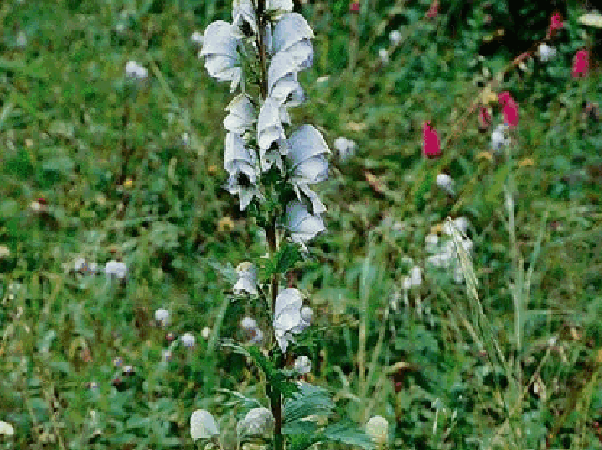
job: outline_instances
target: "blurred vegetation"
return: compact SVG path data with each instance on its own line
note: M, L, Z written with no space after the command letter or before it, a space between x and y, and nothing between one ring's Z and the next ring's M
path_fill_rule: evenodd
M437 449L544 448L601 448L602 276L602 139L599 110L602 91L598 62L600 30L580 26L577 19L587 6L576 2L440 1L436 18L425 17L430 1L364 0L358 13L350 13L348 1L313 1L297 6L315 30L314 69L300 76L309 101L294 111L293 123L315 123L331 146L340 135L357 141L358 153L346 162L333 153L330 179L320 187L328 230L311 244L311 257L297 268L297 285L309 295L317 322L299 346L314 362L310 381L333 391L340 412L361 424L376 413L390 420L391 448ZM13 424L15 436L0 436L0 448L92 448L113 449L195 447L189 435L189 415L198 407L221 413L224 428L234 423L241 399L229 391L261 397L264 387L244 357L219 344L225 339L243 339L238 321L246 314L265 320L256 304L231 300L231 282L225 274L239 263L266 253L258 228L240 213L237 200L223 190L223 112L230 96L227 86L209 79L190 36L215 20L231 18L229 0L5 1L0 4L0 372L0 420ZM441 232L447 216L469 218L478 298L446 271L426 268L425 236ZM490 153L492 127L480 132L475 109L487 85L496 93L509 90L519 105L520 119L507 156ZM561 12L565 25L554 40L557 57L546 64L530 57L520 66L512 61L545 37L551 14ZM127 283L70 270L78 257L100 265L119 259L128 266ZM427 161L421 156L422 124L429 119L440 135L443 158ZM586 46L593 56L589 75L580 79L570 77L574 53ZM186 331L197 336L195 348L175 347L171 361L162 362L162 351ZM149 78L140 84L125 77L125 64L133 59L148 69ZM425 268L422 285L405 292L402 281L414 264ZM434 183L439 172L454 178L456 195L450 195ZM152 320L157 307L170 310L172 324L162 329ZM496 100L492 105L494 126L503 121ZM399 29L402 41L391 45L389 32ZM379 58L379 49L387 49L388 63Z

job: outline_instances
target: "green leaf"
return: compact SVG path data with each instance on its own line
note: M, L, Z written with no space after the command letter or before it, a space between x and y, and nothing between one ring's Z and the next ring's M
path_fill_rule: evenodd
M321 433L327 440L334 441L354 446L360 447L364 449L369 450L375 448L374 443L368 435L355 424L349 421L341 421L328 426Z
M291 268L300 260L300 256L299 249L297 244L290 243L286 243L280 250L276 257L276 273L285 273Z
M335 406L327 391L323 388L306 383L300 383L298 386L298 392L294 394L292 398L284 403L284 423L286 424L294 422L312 415L330 415Z

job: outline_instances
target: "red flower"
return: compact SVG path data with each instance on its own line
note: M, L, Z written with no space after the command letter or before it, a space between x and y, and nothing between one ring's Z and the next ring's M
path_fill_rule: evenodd
M427 10L426 16L429 18L433 18L437 16L438 14L438 0L433 0L428 11Z
M435 157L441 155L441 150L439 138L437 132L430 126L430 121L426 121L423 126L423 151L425 156L430 157Z
M561 17L560 13L555 13L551 18L547 33L547 37L550 38L554 36L557 30L561 29L563 26L562 15Z
M358 13L360 9L360 5L359 2L352 2L349 7L349 11L352 13Z
M572 77L575 78L582 76L586 77L589 69L589 54L587 50L579 50L575 55L573 63L572 72Z
M518 126L518 106L508 91L503 91L505 92L500 93L498 97L499 102L503 107L503 114L505 123L512 127Z

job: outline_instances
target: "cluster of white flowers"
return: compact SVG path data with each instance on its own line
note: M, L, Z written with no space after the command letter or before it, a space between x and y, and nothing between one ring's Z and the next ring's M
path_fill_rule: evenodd
M294 368L299 374L303 375L311 372L312 365L310 360L308 356L303 355L296 358L294 364Z
M244 419L237 424L237 433L240 438L246 436L253 436L268 437L273 432L275 420L270 410L264 407L252 408L245 416Z
M388 441L389 430L389 426L388 422L384 417L380 416L372 416L368 421L365 426L365 430L367 435L371 437L374 442L379 445L385 445Z
M321 134L314 126L302 125L287 138L284 127L291 124L288 109L304 102L304 92L297 79L299 72L310 67L313 61L312 31L305 19L299 14L292 12L292 0L266 0L265 17L271 18L263 30L259 27L253 0L234 0L233 22L216 21L208 26L203 37L203 46L199 55L205 58L205 66L210 76L220 81L229 81L232 93L240 84L242 92L235 97L226 108L228 114L224 121L226 131L224 165L229 177L226 187L231 194L239 196L240 209L244 210L254 198L265 200L260 183L262 175L275 166L292 185L298 200L286 206L286 217L282 225L292 233L292 240L303 245L325 228L320 216L326 209L316 194L308 187L326 179L328 172L327 156L330 152ZM267 70L266 98L254 99L246 93L244 72L241 63L241 56L249 48L258 53L258 42L264 42ZM246 281L240 283L241 290Z
M337 151L340 162L345 162L350 158L355 155L357 149L357 145L354 141L344 137L338 137L334 142L334 146Z
M250 342L254 344L260 344L263 340L263 332L259 327L257 323L253 318L246 316L241 321L241 327L248 336L250 338Z
M449 195L453 196L455 195L454 186L454 181L451 177L450 175L444 174L438 174L436 178L436 182L437 186L446 191Z
M105 274L109 277L114 277L124 280L127 274L127 267L125 263L113 260L106 263L105 268Z
M550 46L545 43L541 43L538 47L538 55L540 59L541 62L547 62L553 59L556 55L556 50L554 47Z
M508 131L509 127L505 124L499 124L494 130L492 134L492 143L491 143L493 151L497 153L501 151L505 146L509 145L510 139L508 136Z
M462 283L464 280L462 269L459 261L454 241L451 238L453 233L452 226L456 228L462 236L462 248L469 254L473 248L473 242L465 235L468 229L469 223L468 219L464 217L459 217L452 221L454 225L445 223L443 229L444 234L449 238L444 240L443 242L439 242L439 237L435 234L430 234L425 237L426 251L433 254L426 259L427 264L438 268L451 269L453 272L453 278L456 283Z
M142 80L148 78L148 70L144 67L140 65L135 61L128 61L126 65L125 71L127 76L135 79Z

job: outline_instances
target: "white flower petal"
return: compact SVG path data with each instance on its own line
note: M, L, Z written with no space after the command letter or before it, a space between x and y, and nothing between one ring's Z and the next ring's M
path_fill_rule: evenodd
M266 10L271 11L278 11L284 13L291 12L293 8L293 0L266 0Z
M366 433L371 437L374 442L380 445L384 445L388 442L389 426L388 421L384 417L380 416L373 416L366 424L365 429Z
M219 436L219 429L213 416L207 410L196 410L191 416L190 422L191 424L191 436L193 440L202 439L210 439L215 436Z
M230 113L224 120L224 127L229 131L242 135L251 128L256 119L255 116L255 111L249 96L245 94L239 94L230 102L226 109Z
M327 145L320 132L314 127L310 125L303 125L291 135L287 141L289 149L289 157L294 168L303 162L313 157L323 155L330 153Z
M255 166L256 158L253 151L245 147L242 137L235 133L231 132L226 135L224 162L224 167L231 177L235 177L240 173L245 174L249 179L250 185L255 185L257 177Z
M449 193L450 195L454 195L454 180L449 175L445 174L438 174L436 178L436 182L437 186L438 186Z
M268 69L268 88L271 92L275 84L282 78L310 67L313 62L313 49L310 40L301 40L288 48L275 54Z
M275 25L272 38L273 52L276 53L288 49L299 41L312 39L314 36L311 28L303 16L297 13L290 13L282 16L279 21Z

